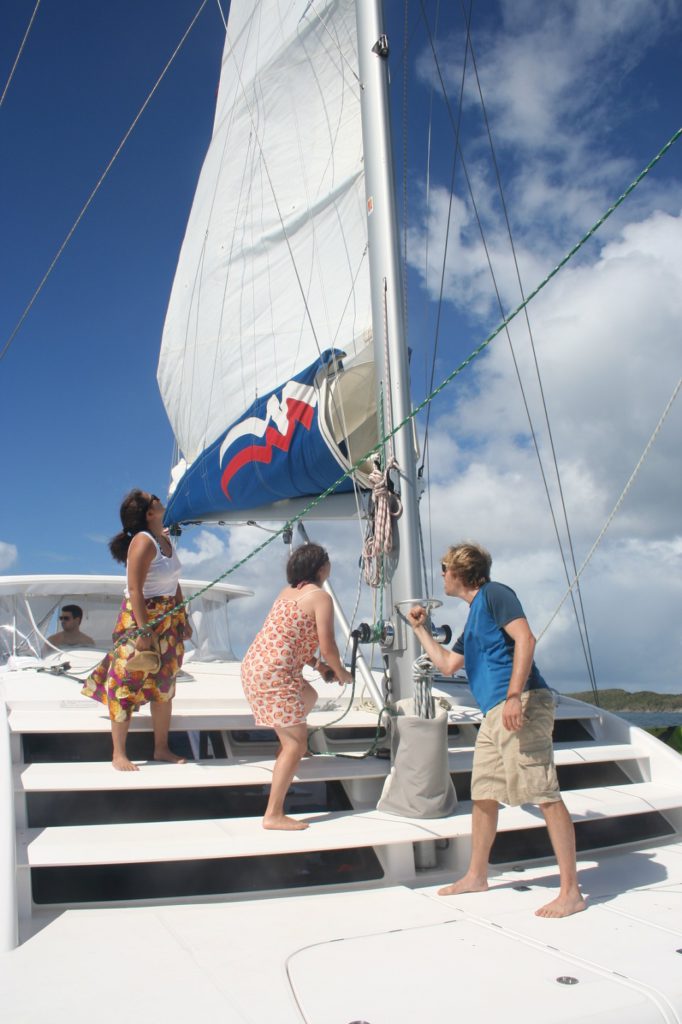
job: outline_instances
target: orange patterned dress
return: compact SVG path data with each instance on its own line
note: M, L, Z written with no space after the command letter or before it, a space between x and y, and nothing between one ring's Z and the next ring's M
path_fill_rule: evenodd
M286 600L280 597L276 599L262 627L242 660L241 673L243 689L253 713L256 725L273 728L294 726L306 722L302 695L304 683L302 667L311 661L318 647L318 639L315 619L299 608L297 600Z

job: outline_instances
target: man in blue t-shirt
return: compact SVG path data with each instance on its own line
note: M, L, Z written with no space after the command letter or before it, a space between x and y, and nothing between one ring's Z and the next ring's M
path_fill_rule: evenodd
M488 890L488 857L496 834L499 803L515 806L525 803L538 804L545 820L560 871L560 891L558 897L535 912L539 917L565 917L586 908L577 882L574 826L560 795L553 757L552 735L554 716L554 699L532 658L536 642L515 592L502 584L490 581L491 555L480 546L468 543L450 547L441 565L445 594L465 600L471 606L465 627L451 652L435 641L426 623L426 609L415 604L407 616L428 657L442 674L452 675L464 666L473 693L484 715L475 746L472 777L472 851L468 872L456 882L438 891L441 896Z

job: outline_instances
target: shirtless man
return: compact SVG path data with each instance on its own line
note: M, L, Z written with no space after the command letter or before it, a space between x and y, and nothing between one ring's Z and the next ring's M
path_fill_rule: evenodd
M515 806L526 803L537 804L544 817L559 867L560 889L558 897L536 911L538 917L561 918L586 909L577 880L574 826L560 795L553 757L552 735L554 716L553 698L533 659L535 640L515 592L502 584L490 581L491 556L482 547L468 543L450 547L441 564L445 594L467 601L470 611L464 630L451 652L438 643L427 626L425 608L415 604L407 616L424 650L439 671L450 676L465 666L471 689L484 715L475 746L472 779L472 851L469 867L464 877L438 891L440 895L457 895L488 890L488 856L496 835L499 803Z
M83 615L82 608L74 604L70 604L63 607L60 612L59 619L62 629L48 638L48 642L57 647L69 647L94 646L94 639L81 632L80 627Z

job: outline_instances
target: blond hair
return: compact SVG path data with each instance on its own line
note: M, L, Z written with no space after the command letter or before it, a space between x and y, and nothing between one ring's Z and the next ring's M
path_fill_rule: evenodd
M449 547L442 560L449 570L453 572L464 585L470 588L479 588L490 579L490 572L492 564L492 558L489 552L480 545L470 542L465 542Z

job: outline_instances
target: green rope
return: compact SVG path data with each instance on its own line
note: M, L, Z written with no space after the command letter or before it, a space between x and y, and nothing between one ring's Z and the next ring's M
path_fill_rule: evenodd
M148 629L152 628L172 614L185 608L194 600L243 566L280 536L290 529L330 495L348 478L376 453L381 451L387 442L412 420L486 349L490 344L546 286L618 208L682 135L680 127L628 187L553 269L506 318L399 423L384 435L379 441L323 492L314 498L296 515L245 556L207 585L163 615L149 622L143 629L132 631L114 645L114 649L123 643L135 638Z
M310 739L316 732L323 731L342 720L348 714L352 707L354 696L354 686L346 709L341 716L321 726L316 726L308 732L307 751L309 755L314 757L343 758L358 760L362 760L374 755L379 748L381 742L385 737L380 737L382 717L386 713L395 717L395 713L390 705L385 703L378 712L374 736L369 748L358 754L353 754L345 752L325 751L312 751L310 744Z

